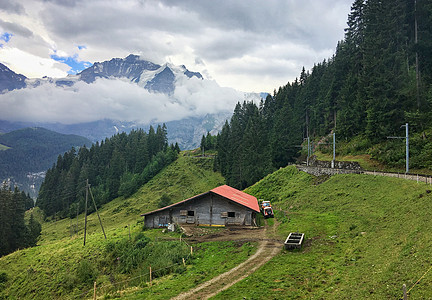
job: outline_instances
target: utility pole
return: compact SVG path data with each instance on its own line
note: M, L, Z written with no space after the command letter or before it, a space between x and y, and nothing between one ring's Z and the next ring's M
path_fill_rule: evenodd
M401 127L405 126L406 130L406 138L405 136L406 142L406 172L408 175L409 169L409 134L408 123L405 123L407 124L401 126Z
M333 132L333 158L331 166L333 168L335 168L335 142L336 144L335 136L335 132Z
M405 125L401 125L401 127L405 127L406 134L405 137L394 137L392 136L386 138L395 139L405 139L406 141L406 174L410 173L409 172L409 127L407 122Z
M83 246L85 246L86 238L86 234L87 218L87 209L88 197L89 189L88 178L86 181L86 189L85 206L85 222L84 235L84 239Z

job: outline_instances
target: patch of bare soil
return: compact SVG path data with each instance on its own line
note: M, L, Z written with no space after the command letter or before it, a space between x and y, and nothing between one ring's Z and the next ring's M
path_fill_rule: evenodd
M271 231L267 226L263 228L241 229L225 228L214 233L207 234L200 236L193 236L188 239L192 242L217 241L258 241L259 245L256 253L242 263L230 270L196 287L173 298L174 300L187 299L207 299L227 289L236 283L247 277L254 272L281 251L283 242L278 240L269 238L274 236L275 225Z

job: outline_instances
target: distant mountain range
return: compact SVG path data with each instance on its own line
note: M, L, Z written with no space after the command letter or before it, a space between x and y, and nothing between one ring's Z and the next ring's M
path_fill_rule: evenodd
M175 80L182 74L190 78L195 77L203 80L203 76L198 72L189 71L184 65L178 67L173 65L166 64L162 66L145 60L141 60L139 56L132 54L123 59L119 58L114 58L108 61L94 63L92 66L75 75L69 75L65 78L53 78L47 77L30 79L21 74L17 74L6 66L0 63L0 91L3 93L17 89L28 87L36 87L44 83L54 83L58 86L64 86L71 87L78 81L83 81L89 84L93 83L97 78L112 78L127 79L152 92L168 94L172 93L175 88Z
M78 82L85 82L91 86L96 83L98 79L105 79L127 81L137 85L152 93L171 97L177 88L182 88L182 84L193 78L200 80L207 80L198 72L189 71L185 66L175 66L171 64L159 65L142 59L138 56L132 54L124 58L114 58L108 61L98 62L76 75L69 75L64 78L51 78L47 77L34 79L30 79L16 73L0 63L0 90L3 94L17 89L36 88L42 85L51 85L58 88L73 89ZM43 127L60 133L81 135L95 142L123 131L128 132L133 129L140 128L147 129L151 125L155 126L161 122L154 121L146 122L136 121L132 122L118 119L106 118L89 122L78 122L74 124L64 124L60 122L36 122L0 120L0 133L27 127ZM225 107L224 111L206 113L201 115L191 114L191 116L172 121L165 122L168 129L168 138L170 143L178 143L181 149L192 149L198 147L202 136L208 132L215 134L219 131L225 122L232 114L233 108ZM246 100L259 101L263 95L252 93L239 93L238 102ZM224 100L213 97L202 101L219 101ZM178 100L173 98L172 103L177 104ZM87 105L92 106L91 101Z
M27 84L31 86L37 86L46 82L50 82L54 83L58 86L71 87L78 81L83 81L89 84L93 83L99 78L109 78L126 79L137 84L151 92L168 94L172 94L175 88L175 80L184 74L187 78L196 77L203 80L202 75L198 72L191 72L183 65L178 67L173 65L166 64L162 66L145 60L141 60L139 56L132 54L123 59L119 58L114 58L108 61L94 63L92 66L75 75L69 75L65 78L55 79L47 77L40 79L27 80Z

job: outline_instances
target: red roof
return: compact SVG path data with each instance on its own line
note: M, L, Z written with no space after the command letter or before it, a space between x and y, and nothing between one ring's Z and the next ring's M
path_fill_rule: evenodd
M212 192L242 205L247 207L257 212L261 212L258 203L257 198L253 196L238 190L227 185L223 185L218 187L211 190L211 192Z
M251 209L257 212L261 212L258 203L257 198L253 196L231 187L227 185L222 185L207 192L202 194L197 195L188 199L170 205L141 215L142 216L148 215L156 212L164 210L170 207L173 207L196 198L202 196L211 192L215 194L219 195L239 204Z

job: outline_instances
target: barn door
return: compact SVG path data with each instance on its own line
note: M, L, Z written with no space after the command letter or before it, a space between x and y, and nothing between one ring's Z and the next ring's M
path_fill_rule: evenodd
M168 225L168 217L164 215L163 216L159 216L159 227L167 227Z

